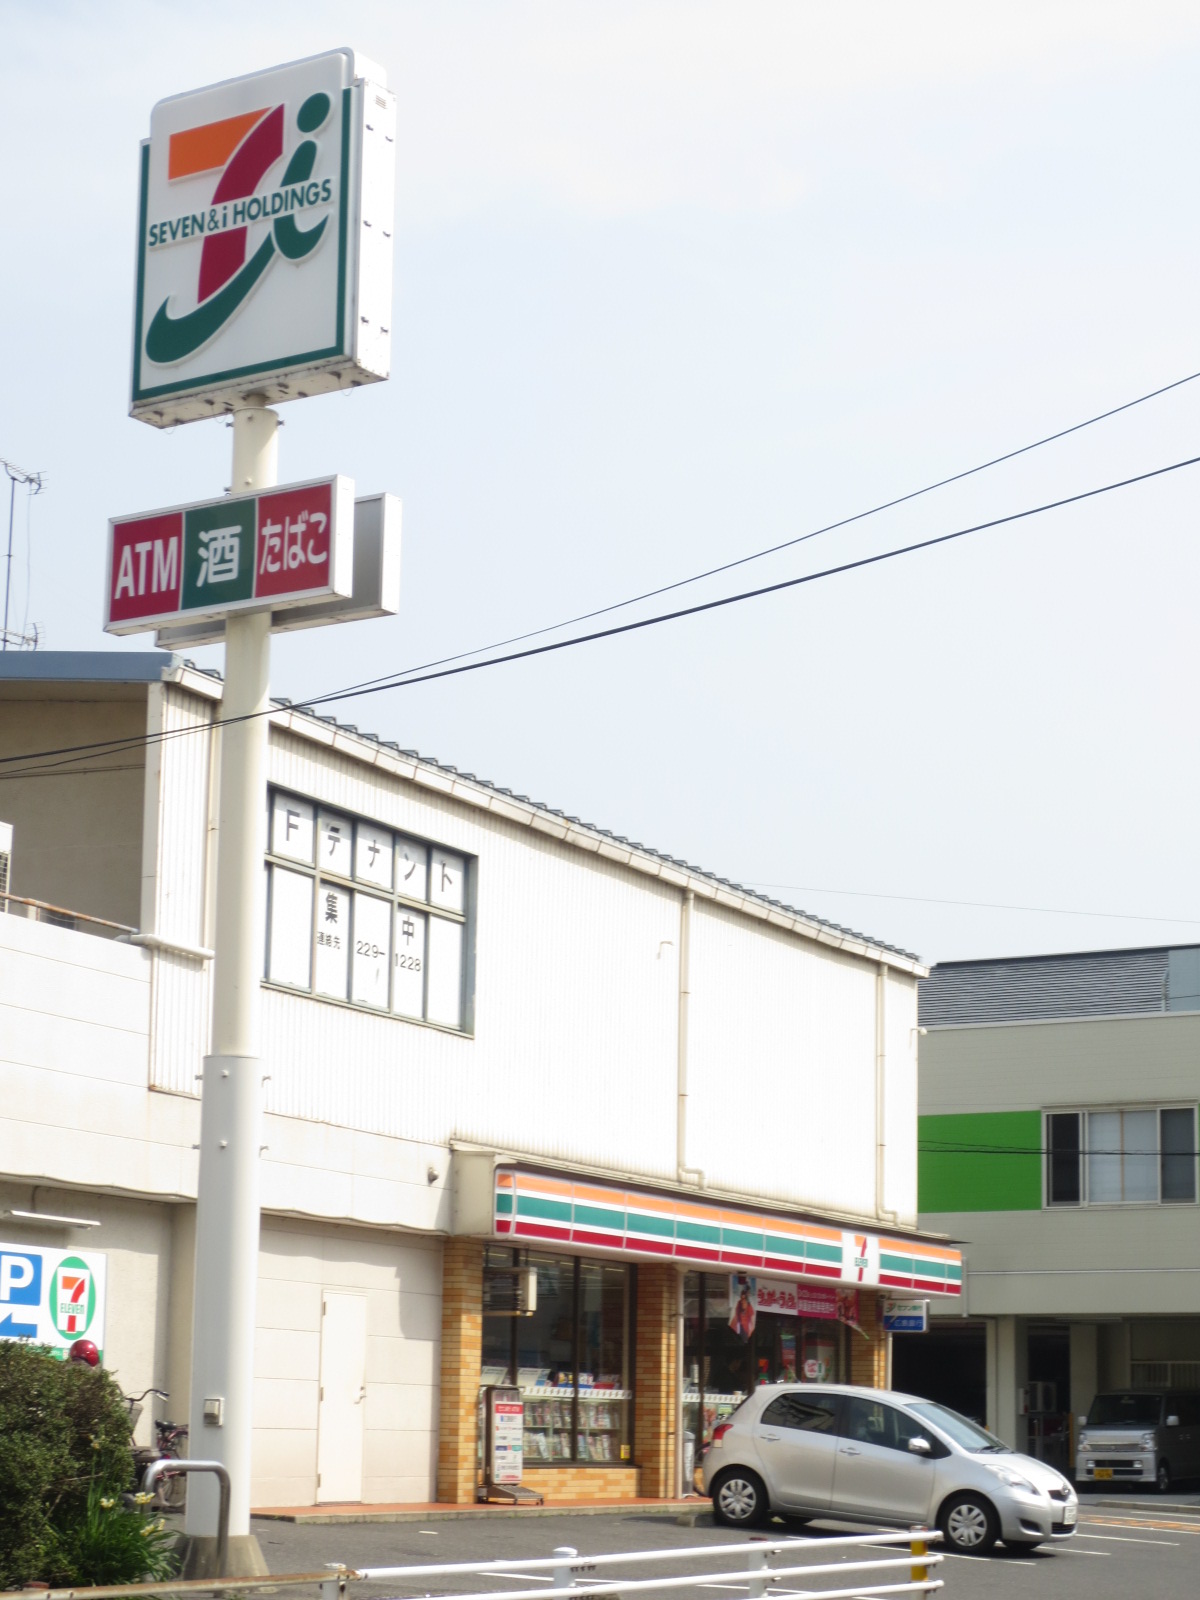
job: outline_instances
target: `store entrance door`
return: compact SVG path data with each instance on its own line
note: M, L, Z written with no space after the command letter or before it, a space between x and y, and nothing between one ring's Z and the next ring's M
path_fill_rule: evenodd
M316 1496L317 1502L359 1502L362 1498L363 1469L366 1331L366 1297L358 1294L326 1292L323 1297L317 1455L318 1479Z
M759 1312L753 1336L754 1380L756 1386L766 1383L815 1382L832 1382L838 1380L842 1327L834 1321L814 1323L793 1316Z

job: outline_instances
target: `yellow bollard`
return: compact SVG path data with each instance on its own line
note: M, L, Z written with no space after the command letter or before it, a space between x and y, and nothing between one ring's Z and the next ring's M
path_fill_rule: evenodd
M922 1559L928 1554L928 1549L925 1539L919 1536L924 1530L914 1529L910 1542L911 1561L910 1580L913 1584L928 1582L928 1570Z

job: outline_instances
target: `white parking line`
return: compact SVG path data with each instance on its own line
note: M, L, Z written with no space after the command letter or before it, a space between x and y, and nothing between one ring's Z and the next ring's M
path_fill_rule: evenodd
M1068 1547L1060 1545L1055 1547L1056 1551L1063 1554L1079 1555L1104 1558L1111 1558L1114 1553L1110 1552L1096 1552Z
M955 1552L946 1551L942 1553L945 1559L956 1559L974 1562L979 1562L985 1558L975 1555L968 1555ZM1016 1565L1040 1565L1038 1561L1026 1558L1016 1558L1010 1557L1004 1560L1003 1565L1007 1566Z
M1179 1548L1180 1541L1169 1541L1158 1539L1148 1539L1129 1536L1120 1536L1080 1533L1075 1536L1082 1539L1101 1540L1115 1542L1129 1542L1159 1545Z

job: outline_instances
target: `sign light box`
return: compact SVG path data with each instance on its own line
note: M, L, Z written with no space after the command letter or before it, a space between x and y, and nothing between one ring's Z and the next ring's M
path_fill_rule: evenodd
M285 608L298 603L348 595L352 592L354 502L352 481L341 476L109 521L105 630L119 634L150 630L168 622L226 615L240 611Z
M161 427L212 415L254 392L270 403L384 379L389 375L394 201L395 103L380 70L345 48L159 101L151 113L151 134L141 151L131 408L132 415Z

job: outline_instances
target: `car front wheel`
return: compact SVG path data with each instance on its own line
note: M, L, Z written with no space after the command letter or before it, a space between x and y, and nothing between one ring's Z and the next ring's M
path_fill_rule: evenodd
M988 1501L982 1497L969 1494L959 1494L946 1501L939 1514L938 1525L951 1551L960 1554L987 1554L993 1547L999 1535L998 1521L994 1510Z
M714 1520L724 1526L744 1528L757 1525L765 1519L769 1508L764 1486L754 1473L739 1467L730 1467L721 1473L713 1483L711 1491Z
M1171 1487L1172 1481L1168 1463L1164 1460L1159 1463L1156 1474L1156 1487L1159 1493L1167 1493Z

